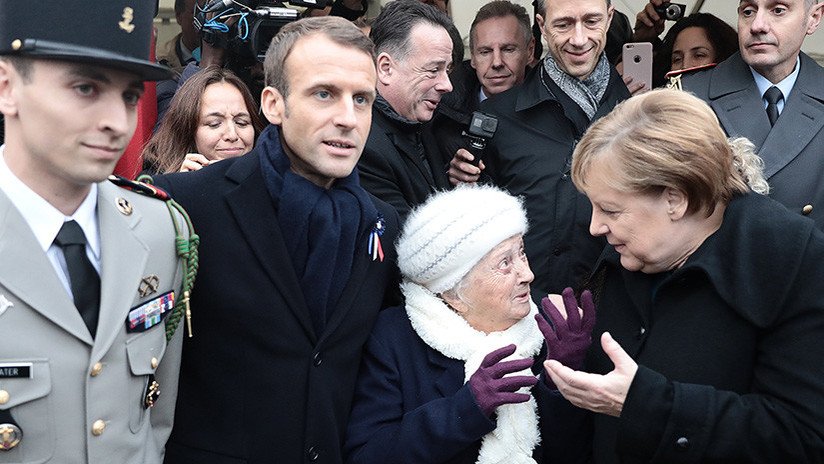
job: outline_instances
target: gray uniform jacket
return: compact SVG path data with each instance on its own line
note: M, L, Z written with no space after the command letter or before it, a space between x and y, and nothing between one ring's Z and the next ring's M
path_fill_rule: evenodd
M819 229L824 229L824 184L821 180L824 175L824 69L805 54L800 53L800 73L775 126L771 128L761 97L750 70L738 53L714 68L685 78L683 84L684 89L692 92L710 104L727 135L745 137L754 143L765 164L765 175L771 187L770 196L794 212L808 216L814 220ZM689 128L674 128L684 130Z
M97 209L101 241L101 304L96 338L92 338L72 301L28 225L6 195L0 193L0 366L13 367L0 372L0 412L9 413L22 431L22 439L14 448L0 452L0 463L101 463L112 464L161 463L174 412L183 332L181 326L167 345L163 321L143 331L126 331L130 310L174 290L177 299L183 270L175 254L175 235L169 210L162 202L120 188L106 182L99 184ZM144 406L147 386L153 374L160 386L161 395L152 409ZM157 277L157 290L140 297L141 280L152 275ZM116 205L119 199L126 199L132 207L130 215ZM186 234L185 224L178 220Z

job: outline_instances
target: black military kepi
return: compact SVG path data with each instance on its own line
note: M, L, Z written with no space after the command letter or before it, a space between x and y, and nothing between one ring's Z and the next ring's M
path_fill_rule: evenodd
M40 59L52 59L94 64L134 73L144 80L162 80L170 77L172 73L167 67L148 61L150 51L153 19L158 0L0 0L0 55L28 57Z

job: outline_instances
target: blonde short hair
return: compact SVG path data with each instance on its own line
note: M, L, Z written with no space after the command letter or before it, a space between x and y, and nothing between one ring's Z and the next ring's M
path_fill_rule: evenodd
M572 163L572 180L579 190L585 191L589 172L595 161L608 159L613 169L608 177L609 186L624 192L655 193L669 187L684 192L689 200L687 215L701 212L710 216L719 202L727 204L734 195L748 192L751 188L760 193L767 193L769 187L763 177L763 163L754 152L754 146L745 139L728 140L711 108L695 96L678 90L662 89L648 92L621 103L609 114L593 124L575 148Z

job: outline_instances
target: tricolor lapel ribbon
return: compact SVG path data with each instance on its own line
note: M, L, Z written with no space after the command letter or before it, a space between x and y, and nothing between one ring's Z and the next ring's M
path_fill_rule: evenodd
M383 234L385 230L385 223L384 218L378 214L378 218L369 235L368 252L373 261L380 260L382 263L384 259L384 251L383 251L380 238Z

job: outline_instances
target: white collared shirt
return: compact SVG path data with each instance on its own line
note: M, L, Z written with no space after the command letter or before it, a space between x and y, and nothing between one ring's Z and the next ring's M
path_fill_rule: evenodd
M479 91L479 102L482 102L488 98L488 97L483 90L483 87L481 87Z
M31 189L13 173L5 162L4 153L5 145L0 145L0 188L10 200L26 221L38 242L53 266L59 279L72 299L73 298L69 281L67 265L61 248L53 243L56 236L65 221L74 220L79 224L87 239L86 253L95 269L100 273L100 241L99 226L96 213L97 197L97 185L92 183L90 192L72 216L66 216Z
M780 115L790 94L793 89L799 74L800 68L800 57L797 56L796 65L792 73L778 83L774 84L772 83L766 78L758 73L750 66L750 69L761 96L765 110L768 104L764 96L766 92L770 87L775 86L781 91L783 98L776 104L779 115Z

